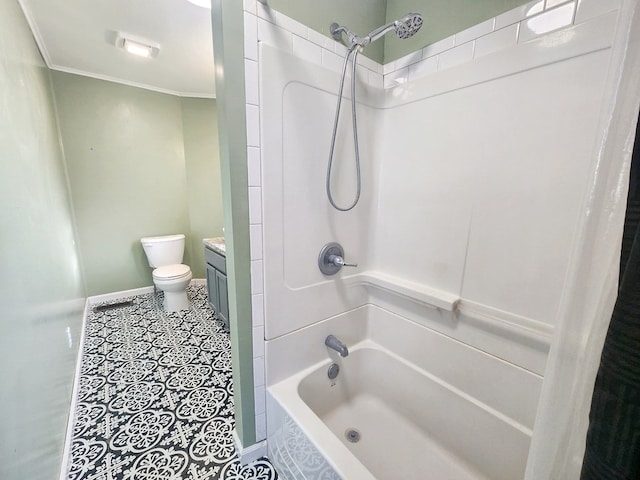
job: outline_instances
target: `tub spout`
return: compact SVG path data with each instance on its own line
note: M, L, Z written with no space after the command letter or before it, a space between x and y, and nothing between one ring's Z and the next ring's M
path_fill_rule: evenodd
M333 335L328 335L325 340L325 345L330 348L336 351L343 357L345 357L349 354L347 346L341 341Z

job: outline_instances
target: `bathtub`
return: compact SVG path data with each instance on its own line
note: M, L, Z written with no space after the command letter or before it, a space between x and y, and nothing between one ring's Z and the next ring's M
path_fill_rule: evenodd
M346 480L399 479L467 480L472 479L513 480L523 479L540 382L537 376L369 304L360 311L347 313L345 318L297 333L298 353L303 351L298 342L316 338L310 345L320 344L327 331L333 332L349 345L350 353L345 359L324 348L318 348L325 358L269 386L267 398L269 456L284 479L342 479ZM328 379L327 370L332 363L339 364L340 372L334 380ZM445 349L450 355L440 356Z

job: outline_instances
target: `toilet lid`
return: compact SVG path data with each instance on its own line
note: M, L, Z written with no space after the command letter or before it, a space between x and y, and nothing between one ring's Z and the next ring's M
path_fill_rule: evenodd
M174 264L156 268L152 273L153 277L167 279L186 276L191 273L190 269L188 265L180 264Z

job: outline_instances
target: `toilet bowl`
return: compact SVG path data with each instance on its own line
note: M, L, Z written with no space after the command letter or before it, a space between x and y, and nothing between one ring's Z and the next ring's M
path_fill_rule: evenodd
M141 241L150 266L154 269L152 273L153 282L156 287L164 292L164 309L168 312L174 312L189 309L190 305L186 290L192 278L190 267L181 263L183 258L185 239L183 234L142 238Z

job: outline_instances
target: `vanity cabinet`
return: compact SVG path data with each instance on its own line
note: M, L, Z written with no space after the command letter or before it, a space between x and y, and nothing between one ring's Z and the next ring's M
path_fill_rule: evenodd
M208 301L220 320L224 322L227 327L229 326L229 311L226 268L226 257L218 252L208 247L205 247L206 271L206 276L208 296Z

